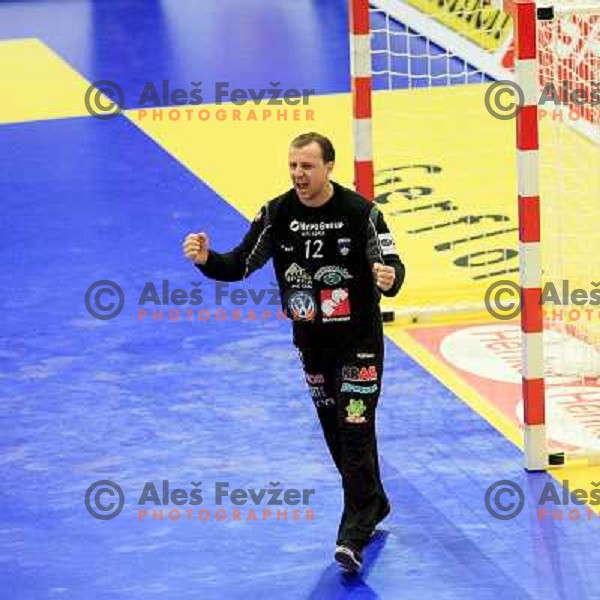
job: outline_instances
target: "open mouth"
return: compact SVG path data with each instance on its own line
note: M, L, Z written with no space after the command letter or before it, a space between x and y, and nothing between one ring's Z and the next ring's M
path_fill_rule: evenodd
M306 192L308 189L308 184L306 183L300 183L296 182L295 187L296 185L297 190L301 192Z

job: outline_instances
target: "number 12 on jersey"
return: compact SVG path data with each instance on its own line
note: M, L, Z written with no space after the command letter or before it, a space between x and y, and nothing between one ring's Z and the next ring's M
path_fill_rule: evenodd
M315 240L309 239L305 241L305 259L318 258L323 258L322 251L324 243L322 240L317 239Z

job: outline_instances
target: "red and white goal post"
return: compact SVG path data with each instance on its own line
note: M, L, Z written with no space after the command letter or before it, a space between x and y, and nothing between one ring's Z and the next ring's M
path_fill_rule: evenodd
M600 282L600 264L596 250L600 237L600 108L592 92L600 86L600 0L387 0L349 0L350 34L355 151L355 186L366 197L375 198L379 146L373 143L373 127L382 126L378 119L390 119L390 113L379 115L373 108L373 76L382 71L372 67L374 56L383 52L372 48L374 36L384 28L388 40L403 34L409 41L400 46L410 54L412 36L422 36L434 47L428 65L443 55L449 63L456 58L465 61L465 72L448 74L446 85L477 83L474 72L496 80L513 80L522 90L523 105L516 118L516 160L508 168L516 166L518 215L518 276L521 298L521 364L525 461L527 470L544 470L570 456L586 456L596 460L600 455L600 312L591 299L575 307L550 305L543 293L550 282L560 290L566 280L571 288L589 290ZM388 41L387 78L420 88L438 85L433 67L425 75L412 73L410 60L401 57L396 63L409 71L401 74L393 67L397 55ZM551 83L562 99L560 106L539 105L542 92ZM571 101L573 90L582 90L578 98L587 97L585 103ZM508 36L503 15L512 17ZM412 115L403 113L392 118L409 120ZM490 17L489 7L505 10ZM477 39L471 25L478 20ZM403 29L391 25L401 21ZM406 144L399 133L398 144Z

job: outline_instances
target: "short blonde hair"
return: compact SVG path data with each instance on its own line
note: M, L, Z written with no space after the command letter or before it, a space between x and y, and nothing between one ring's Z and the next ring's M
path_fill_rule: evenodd
M305 133L298 136L291 142L291 146L297 148L301 148L315 142L319 145L324 163L335 161L335 150L331 141L325 136L316 132L308 132L310 133Z

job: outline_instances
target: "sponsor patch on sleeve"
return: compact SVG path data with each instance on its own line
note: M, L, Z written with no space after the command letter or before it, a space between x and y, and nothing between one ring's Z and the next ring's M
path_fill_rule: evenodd
M395 243L391 233L382 233L378 235L379 241L381 248L382 254L385 255L397 254Z

